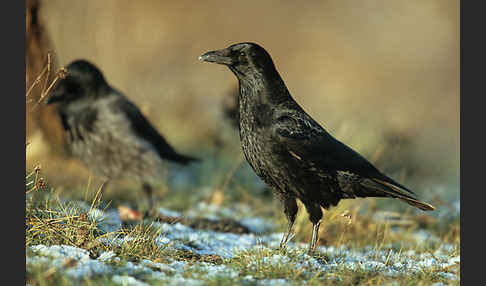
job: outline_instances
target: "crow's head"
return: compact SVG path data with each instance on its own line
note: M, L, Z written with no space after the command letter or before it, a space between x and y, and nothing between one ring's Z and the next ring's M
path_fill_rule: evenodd
M75 60L66 67L67 70L67 74L65 78L59 80L52 91L50 96L47 101L47 104L56 103L69 103L90 97L96 98L100 92L98 92L108 86L101 71L96 66L85 60Z
M246 42L244 43L238 43L221 50L211 51L204 54L198 58L203 61L221 64L228 66L235 74L239 78L243 78L257 74L263 75L268 72L273 72L275 69L272 59L265 49L255 43Z

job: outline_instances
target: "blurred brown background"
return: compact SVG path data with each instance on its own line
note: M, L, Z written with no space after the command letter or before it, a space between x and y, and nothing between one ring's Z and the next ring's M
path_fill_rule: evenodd
M87 0L82 1L43 0L40 16L44 19L59 66L67 65L72 60L84 58L94 62L100 67L109 82L137 103L158 129L180 150L212 149L214 140L221 132L221 101L236 84L236 79L227 68L199 62L197 57L206 51L222 48L237 42L248 41L257 42L268 50L291 93L304 109L337 138L363 154L380 167L401 173L405 178L414 176L434 183L459 184L459 1L443 0L366 1L344 0L297 2L293 1L172 1ZM49 156L39 136L33 135L27 153L27 169L40 161L47 169ZM236 157L241 150L234 143L231 148ZM458 199L458 186L452 195ZM403 172L395 170L395 166L401 166Z

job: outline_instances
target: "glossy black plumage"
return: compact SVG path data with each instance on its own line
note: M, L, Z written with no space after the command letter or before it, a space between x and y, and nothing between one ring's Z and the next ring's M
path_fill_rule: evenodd
M142 114L135 104L107 83L101 71L93 64L84 60L76 60L67 66L67 77L63 79L57 84L48 100L48 103L58 103L60 117L68 138L68 144L72 153L81 159L89 169L102 178L108 180L123 178L130 178L141 182L144 189L150 196L151 190L151 185L158 180L162 170L163 160L167 160L185 165L198 159L177 153ZM153 202L149 196L149 203L151 208Z
M321 207L326 209L339 203L341 199L361 197L388 197L397 198L423 210L433 210L433 206L416 200L413 192L382 173L358 153L334 138L304 111L293 99L276 69L270 55L260 46L254 43L241 43L232 45L225 49L209 52L202 55L199 60L226 65L237 77L239 84L239 125L242 147L245 157L260 178L273 189L283 203L285 213L290 223L280 245L285 246L297 213L296 199L300 199L307 209L310 219L314 226L312 239L309 250L313 251L317 238L322 212Z

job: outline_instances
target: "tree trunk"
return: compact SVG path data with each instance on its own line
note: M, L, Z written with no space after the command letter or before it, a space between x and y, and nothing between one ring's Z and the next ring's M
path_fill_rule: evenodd
M26 108L26 135L28 140L29 136L40 130L44 140L48 143L50 151L56 154L62 155L66 155L66 145L61 123L55 106L49 106L45 104L45 100L38 104L42 90L52 82L58 69L54 55L51 55L51 63L49 75L45 74L38 83L31 91L27 99ZM40 17L39 12L42 1L38 0L26 0L26 92L30 89L45 67L47 67L47 55L51 48L51 43L46 30Z

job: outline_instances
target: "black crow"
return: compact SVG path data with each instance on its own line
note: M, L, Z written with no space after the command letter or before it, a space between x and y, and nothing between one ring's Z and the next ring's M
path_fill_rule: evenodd
M141 183L149 198L149 209L152 209L152 184L156 182L161 173L164 159L184 165L199 159L177 153L143 115L136 105L127 98L119 91L110 86L99 69L93 64L85 60L75 60L67 66L67 76L58 83L48 99L47 104L59 103L58 109L62 124L66 134L69 147L73 154L80 158L88 168L107 182L112 179L125 178L131 178Z
M239 130L242 147L245 157L256 173L265 183L269 185L282 201L288 222L288 226L279 246L285 247L298 211L296 199L300 199L306 208L313 226L312 239L309 246L309 252L313 253L318 237L318 232L322 215L321 206L325 209L337 205L341 199L361 197L386 197L397 198L423 210L434 210L433 206L415 199L413 192L382 173L358 153L334 138L304 111L292 97L276 69L270 56L264 48L254 43L238 43L221 50L207 52L198 58L203 61L226 65L237 77L239 84Z

